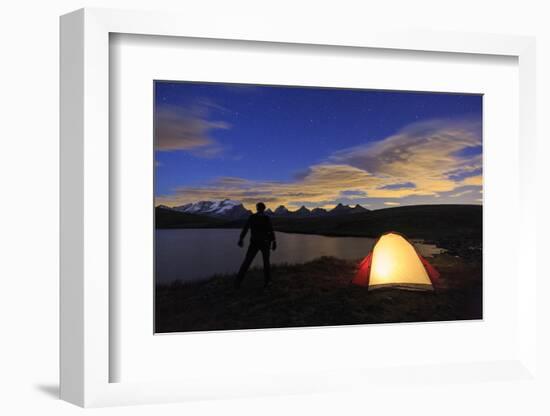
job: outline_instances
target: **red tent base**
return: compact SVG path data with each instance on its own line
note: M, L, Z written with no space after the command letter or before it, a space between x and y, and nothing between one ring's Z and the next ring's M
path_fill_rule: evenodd
M352 283L357 285L362 286L368 287L372 258L372 252L370 252L368 256L363 259L359 266L359 269L356 274L352 282Z

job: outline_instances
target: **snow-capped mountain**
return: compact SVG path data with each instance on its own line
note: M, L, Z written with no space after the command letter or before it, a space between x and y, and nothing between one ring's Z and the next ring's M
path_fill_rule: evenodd
M314 208L311 212L312 215L315 216L322 216L327 214L327 210L323 208Z
M314 216L316 217L328 215L341 215L358 213L367 212L367 209L358 204L353 207L347 205L339 204L330 210L328 210L321 208L315 208L310 210L304 206L295 211L289 211L286 207L282 205L277 208L274 212L273 216L280 217L305 217Z
M227 199L216 201L200 201L170 208L165 206L158 206L167 209L171 209L185 213L232 219L238 219L245 218L253 212L246 209L241 202ZM331 210L326 210L322 208L315 208L311 210L302 205L298 210L290 211L283 205L276 208L273 212L269 209L266 210L266 214L275 217L315 217L329 215L341 215L359 213L369 211L367 209L358 204L354 207L347 205L339 204Z
M291 215L299 217L309 216L311 213L311 211L307 208L305 206L301 206L299 209L293 212L291 212Z
M179 206L172 208L175 210L181 212L193 214L205 215L221 217L235 218L239 218L247 216L251 214L250 210L245 209L243 205L239 202L233 200L226 199L219 201L200 201Z
M334 215L351 214L356 213L367 212L368 210L360 205L358 204L354 207L353 207L339 203L338 205L328 212L329 214Z
M355 207L351 207L350 210L351 213L360 213L369 211L369 210L358 204L356 204Z
M289 213L288 209L285 206L281 205L280 206L276 208L274 212L274 216L287 216Z

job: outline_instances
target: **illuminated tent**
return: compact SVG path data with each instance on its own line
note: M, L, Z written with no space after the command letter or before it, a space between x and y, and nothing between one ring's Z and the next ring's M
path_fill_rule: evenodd
M352 282L357 285L366 286L369 290L389 286L421 290L433 290L433 284L439 277L439 272L425 259L417 252L415 248L406 238L395 232L389 232L381 236L374 245L372 250L369 254L361 263L358 271Z

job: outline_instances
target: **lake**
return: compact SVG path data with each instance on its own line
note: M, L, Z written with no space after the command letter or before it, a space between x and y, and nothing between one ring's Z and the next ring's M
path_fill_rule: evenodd
M243 248L238 247L237 243L241 229L160 229L155 231L156 235L156 283L169 283L176 280L186 282L204 279L216 274L233 274L237 272L246 252L248 241L248 235ZM331 256L343 259L354 260L360 260L368 254L375 242L374 238L352 237L332 237L316 235L296 234L276 232L277 250L271 252L271 264L278 264L285 263L294 264L307 262L322 256ZM415 243L416 247L423 256L429 257L442 251L434 245ZM263 265L260 252L253 262L252 267Z

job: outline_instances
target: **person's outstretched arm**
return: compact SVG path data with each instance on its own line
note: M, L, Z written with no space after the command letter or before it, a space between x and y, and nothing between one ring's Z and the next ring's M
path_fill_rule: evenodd
M240 234L238 245L242 247L243 245L243 241L250 227L250 217L249 217L246 222Z

